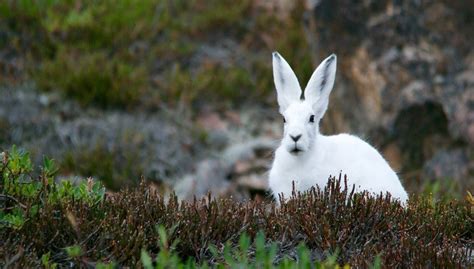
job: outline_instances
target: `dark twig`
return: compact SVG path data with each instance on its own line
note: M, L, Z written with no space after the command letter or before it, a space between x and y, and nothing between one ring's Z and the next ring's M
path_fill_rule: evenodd
M8 199L16 203L21 207L24 209L28 208L27 207L27 206L23 204L15 198L12 196L4 194L0 194L0 199L4 199L6 200Z
M9 267L9 266L13 264L18 260L19 260L24 253L24 249L23 247L19 247L19 249L18 253L14 255L11 259L6 262L3 268L5 269Z

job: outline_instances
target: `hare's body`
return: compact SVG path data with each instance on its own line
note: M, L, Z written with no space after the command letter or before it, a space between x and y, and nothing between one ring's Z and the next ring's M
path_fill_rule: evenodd
M394 197L404 201L408 199L407 194L400 182L396 174L380 154L372 147L367 143L359 138L348 134L338 134L340 135L328 136L319 135L314 145L315 150L309 155L302 158L294 158L285 148L280 146L275 153L275 157L269 177L269 184L271 189L275 195L282 194L287 198L291 196L293 180L297 191L303 191L308 189L313 186L318 186L322 188L327 184L329 176L347 175L348 186L356 185L356 191L367 190L376 194L388 192Z
M346 134L342 134L331 136L324 136L319 133L319 122L327 109L330 93L334 83L336 68L336 56L332 55L323 61L312 75L304 92L301 89L298 81L290 66L278 53L273 53L273 71L279 106L284 122L284 135L280 146L276 151L274 161L269 176L269 186L276 197L282 192L287 199L291 195L293 183L298 191L303 191L313 186L325 187L329 176L347 175L349 186L355 185L358 191L366 190L376 194L389 192L395 198L405 202L408 196L396 174L377 150L358 137Z

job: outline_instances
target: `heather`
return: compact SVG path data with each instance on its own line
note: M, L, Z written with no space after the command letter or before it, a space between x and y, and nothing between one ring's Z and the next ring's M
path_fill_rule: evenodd
M178 200L174 193L165 197L142 182L138 188L125 189L115 193L106 192L101 184L90 179L74 186L68 181L54 182L56 168L54 162L46 157L39 171L33 170L27 153L15 149L2 155L1 173L2 179L1 247L0 252L2 263L24 267L53 266L74 266L78 267L103 266L140 266L161 268L164 264L190 266L233 267L261 264L261 267L304 268L310 264L329 267L349 265L355 267L383 266L422 267L472 267L473 226L473 196L467 196L465 200L437 201L429 196L413 196L405 207L391 200L389 195L370 196L366 193L356 193L344 183L344 178L332 178L323 189L314 188L304 193L296 193L288 200L281 200L279 206L274 202L243 201L239 202L226 198L215 198L211 195L188 202Z

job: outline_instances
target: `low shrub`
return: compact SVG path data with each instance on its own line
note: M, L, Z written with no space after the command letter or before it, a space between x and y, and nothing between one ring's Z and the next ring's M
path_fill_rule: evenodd
M57 90L61 90L66 96L77 100L84 105L92 104L106 108L114 107L129 108L137 105L144 93L147 76L145 70L139 67L135 67L123 62L111 60L102 53L82 54L84 55L74 57L72 52L67 52L61 54L53 60L45 61L39 69L34 74L38 87L46 91Z
M333 260L335 264L366 268L372 266L419 268L432 267L437 268L468 267L473 265L472 257L474 226L472 195L465 201L433 202L429 196L412 197L406 207L392 201L389 195L370 196L366 193L355 193L344 184L344 180L332 178L324 189L312 189L305 193L296 193L287 201L281 200L280 207L273 203L252 201L244 202L206 197L189 202L179 201L174 194L166 198L142 183L138 188L124 190L117 193L107 193L100 184L89 180L75 186L67 182L54 183L54 176L57 169L53 161L46 158L41 169L35 172L27 153L15 149L2 153L0 169L1 194L0 233L2 240L0 248L0 261L6 265L14 264L21 267L58 266L138 266L162 268L164 262L189 268L200 266L233 267L265 262L264 267L280 266L284 268L316 262Z
M65 153L60 163L60 173L68 175L70 174L91 175L100 179L101 182L110 190L117 190L124 186L136 186L139 182L139 176L143 174L143 165L133 161L139 157L137 152L129 151L125 152L112 149L113 150L108 149L103 145L99 143L89 149L83 148L77 151L70 151Z

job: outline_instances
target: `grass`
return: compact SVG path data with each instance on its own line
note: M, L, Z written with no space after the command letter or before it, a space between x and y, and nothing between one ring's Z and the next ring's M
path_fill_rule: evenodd
M54 90L60 90L68 97L77 99L81 104L86 105L91 104L106 108L120 107L129 108L137 105L141 96L145 92L146 78L146 71L138 67L132 66L125 62L110 60L106 57L104 53L94 53L73 57L74 53L70 51L68 52L59 52L58 60L47 61L43 63L42 67L34 74L37 84L41 89L49 91Z
M66 174L77 173L81 175L87 175L97 177L109 190L117 190L122 187L133 185L138 185L138 179L143 173L143 169L142 165L135 163L134 160L138 159L137 155L138 153L130 150L125 152L119 152L116 150L108 150L102 144L97 144L96 146L86 150L81 150L77 152L67 152L61 161L59 166L61 174ZM137 180L130 180L134 178Z
M140 255L143 267L148 269L157 268L207 268L211 267L220 268L278 268L282 269L301 268L309 268L313 267L320 268L350 268L349 265L340 266L337 262L337 255L330 256L323 261L311 261L311 257L310 250L302 243L297 247L296 261L286 257L277 264L274 263L277 253L277 245L274 243L268 245L263 233L257 233L253 242L249 236L245 233L240 236L237 247L233 247L229 244L225 244L221 253L215 245L210 245L209 248L213 262L204 261L199 263L190 258L185 262L173 251L179 242L169 242L166 229L162 226L157 226L157 232L160 237L159 245L160 250L153 259L146 250L142 250ZM374 261L372 268L380 268L380 265L377 266L377 261Z
M5 265L52 268L66 266L113 268L117 266L142 266L146 268L162 268L166 265L178 268L244 268L254 266L258 268L307 268L310 264L317 268L334 268L348 265L356 267L472 267L472 255L474 225L474 200L470 194L465 201L436 201L430 196L413 196L406 207L391 201L389 196L371 197L367 193L355 194L340 180L332 179L324 189L313 189L305 193L295 193L289 201L282 201L279 208L275 204L251 201L243 202L208 197L190 202L178 201L176 196L164 197L143 183L137 188L123 190L117 193L108 193L100 183L90 180L74 185L67 181L55 183L55 175L58 170L55 162L46 158L39 169L34 169L27 152L14 148L9 152L2 153L0 159L1 192L0 235L3 240L0 250L0 259Z
M271 51L280 50L297 64L296 72L307 80L313 70L304 35L301 4L297 5L288 18L281 18L275 12L260 7L251 1L212 0L208 1L167 1L163 0L91 1L19 0L0 2L0 13L8 35L2 46L10 48L27 58L27 70L40 89L46 91L58 91L86 106L91 105L104 108L116 108L135 109L144 105L157 106L163 102L174 104L178 102L196 105L210 100L216 104L234 105L243 100L262 97L274 92L271 77ZM236 44L228 53L236 52L224 61L208 58L204 61L191 62L203 45L213 45L229 39ZM262 53L269 56L265 58L257 57Z

